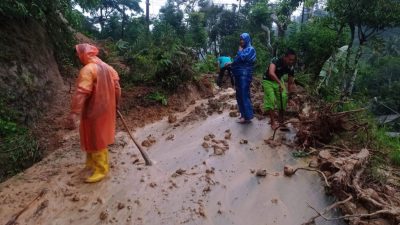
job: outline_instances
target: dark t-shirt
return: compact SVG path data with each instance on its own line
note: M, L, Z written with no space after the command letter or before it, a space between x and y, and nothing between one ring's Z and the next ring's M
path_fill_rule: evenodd
M275 74L276 74L279 79L281 79L283 75L288 74L288 76L294 76L294 68L293 66L289 67L285 65L282 58L276 58L276 57L271 60L271 64L275 64L276 68ZM272 79L269 75L269 65L268 68L266 72L263 77L264 80L268 80L272 81Z

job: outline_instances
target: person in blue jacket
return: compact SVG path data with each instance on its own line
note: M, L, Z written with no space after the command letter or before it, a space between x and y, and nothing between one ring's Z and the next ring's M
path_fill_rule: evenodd
M231 65L233 76L234 74L236 93L236 97L238 106L241 116L238 122L243 124L244 123L249 123L254 116L253 113L253 108L250 96L250 87L252 80L253 70L256 59L256 50L252 47L250 35L248 33L244 33L240 35L240 45L239 50Z

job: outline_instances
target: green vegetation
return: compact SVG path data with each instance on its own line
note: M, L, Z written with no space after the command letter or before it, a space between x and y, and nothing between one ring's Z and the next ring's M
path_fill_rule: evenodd
M0 182L10 176L14 175L42 159L42 152L34 138L26 128L22 126L17 124L15 117L17 113L7 108L3 101L0 98L0 169Z
M158 102L165 106L169 105L168 104L168 100L166 95L160 92L154 92L150 93L150 94L146 96L146 99L152 100L156 102Z

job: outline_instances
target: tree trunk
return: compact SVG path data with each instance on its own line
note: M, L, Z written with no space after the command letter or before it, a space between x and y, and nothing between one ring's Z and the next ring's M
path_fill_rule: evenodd
M352 76L351 79L349 87L346 93L348 93L348 96L351 96L352 94L352 93L356 79L358 70L357 67L360 59L362 55L362 48L363 44L362 46L361 42L358 48L357 53L355 58L354 67L355 68Z
M104 24L103 10L104 9L100 8L100 16L99 21L100 25L101 33L103 32Z
M150 4L149 0L146 0L146 18L147 30L150 31L149 29L151 28L149 28L150 24L149 11L149 9Z
M304 21L305 6L305 0L303 2L302 10L301 19L301 23L300 30L302 30L302 28Z
M125 6L123 6L122 18L121 27L121 39L124 39L124 33L126 22L126 16L127 18L125 11Z
M348 73L349 75L350 69L350 61L352 50L352 48L355 36L355 25L351 23L349 25L351 31L351 35L350 42L349 42L346 56L344 70L342 76L342 80L341 99L342 99L347 95L346 90L348 90L349 83L348 79L349 79Z
M267 46L270 51L270 52L273 56L274 52L273 47L272 48L271 41L271 33L269 27L262 24L261 27L267 34Z

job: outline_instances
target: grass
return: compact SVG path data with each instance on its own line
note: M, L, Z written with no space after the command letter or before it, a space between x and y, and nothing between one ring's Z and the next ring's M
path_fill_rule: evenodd
M165 106L169 105L168 104L168 98L164 93L156 91L157 92L153 92L146 96L146 99L152 100L160 103Z
M14 175L33 165L35 163L41 160L42 156L42 152L38 144L35 139L27 130L18 127L19 131L14 134L9 134L0 138L0 168L2 168L0 174L0 182L1 182L9 177Z
M384 128L378 128L373 132L373 136L375 140L376 147L377 149L381 149L387 153L391 162L396 166L400 166L400 138L398 137L391 137L387 135L387 129L383 127Z
M4 98L0 98L0 169L0 182L4 181L5 179L18 173L29 167L42 159L42 152L37 143L34 137L30 134L29 130L17 123L16 118L17 113L6 105L4 102L6 102Z

